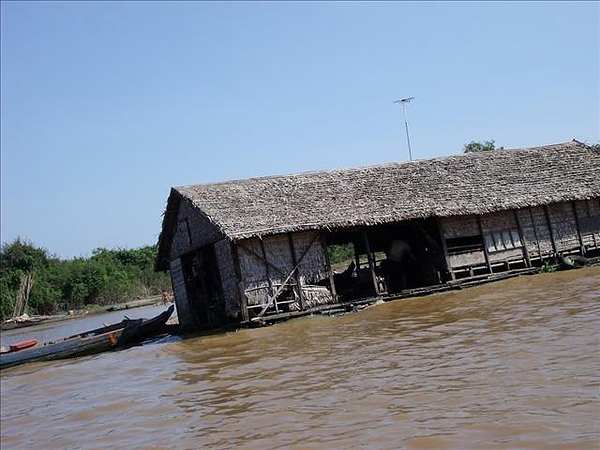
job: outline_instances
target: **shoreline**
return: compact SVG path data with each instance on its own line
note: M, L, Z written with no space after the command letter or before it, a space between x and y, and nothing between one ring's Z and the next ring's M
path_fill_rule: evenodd
M20 321L13 319L6 320L0 324L0 331L6 331L21 328L36 326L76 319L86 316L100 314L110 312L137 308L147 306L163 304L161 295L154 296L130 301L127 302L95 307L89 309L71 310L58 315L40 316L30 316Z

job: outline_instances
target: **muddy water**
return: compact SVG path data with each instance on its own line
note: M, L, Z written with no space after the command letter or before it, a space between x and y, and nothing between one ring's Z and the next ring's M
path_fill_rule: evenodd
M6 449L36 448L81 449L131 448L142 449L254 448L487 449L600 449L600 267L567 272L528 276L455 292L373 306L359 313L338 317L319 317L300 319L267 328L183 340L170 337L133 349L65 362L42 363L5 370L1 377L1 444Z

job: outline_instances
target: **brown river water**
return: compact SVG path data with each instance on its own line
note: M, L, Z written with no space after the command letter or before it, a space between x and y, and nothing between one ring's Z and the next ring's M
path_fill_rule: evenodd
M334 317L318 316L293 320L270 327L185 339L170 336L126 350L66 361L39 363L4 370L1 376L1 449L233 449L350 449L600 449L600 267L579 270L527 276L442 294L375 305L357 313ZM21 336L4 333L3 342ZM153 315L157 309L136 311Z

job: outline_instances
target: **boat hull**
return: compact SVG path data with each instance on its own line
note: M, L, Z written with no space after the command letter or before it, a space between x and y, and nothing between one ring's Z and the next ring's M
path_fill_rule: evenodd
M0 355L0 369L22 364L40 361L45 361L78 357L94 354L109 350L116 346L125 328L121 328L104 333L87 337L71 337L58 342L50 343L40 346L18 351L11 352Z

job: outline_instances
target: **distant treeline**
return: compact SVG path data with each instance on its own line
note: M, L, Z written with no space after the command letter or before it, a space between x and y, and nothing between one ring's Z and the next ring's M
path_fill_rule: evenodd
M2 320L12 317L16 304L27 302L27 314L53 314L63 311L110 304L160 294L163 289L170 289L170 279L167 273L155 273L154 268L157 246L148 246L137 249L123 249L111 250L100 248L94 250L90 258L78 258L66 260L50 256L46 250L18 239L11 243L2 245L0 252L0 315Z

